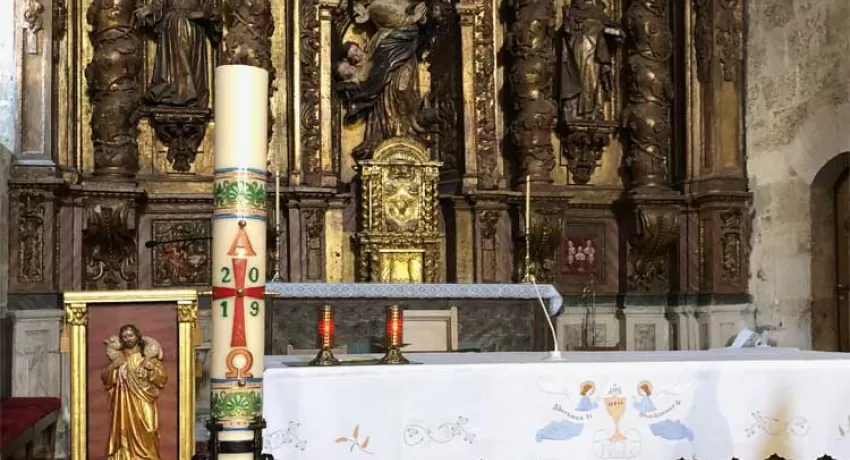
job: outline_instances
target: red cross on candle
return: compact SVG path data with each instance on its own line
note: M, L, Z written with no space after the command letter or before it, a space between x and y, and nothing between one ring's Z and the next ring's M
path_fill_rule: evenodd
M245 297L257 299L263 299L265 288L264 286L257 286L245 288L245 280L247 269L247 259L232 259L233 273L235 284L235 288L225 287L213 287L213 300L235 297L235 301L231 342L231 347L246 347L246 340L244 310L244 305Z

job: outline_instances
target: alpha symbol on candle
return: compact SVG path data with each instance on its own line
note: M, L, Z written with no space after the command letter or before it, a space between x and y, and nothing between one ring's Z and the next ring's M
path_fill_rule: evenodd
M253 249L249 238L245 228L247 224L244 220L239 220L239 229L232 243L230 250L228 251L228 255L232 257L238 256L239 257L252 257L257 255Z
M264 293L264 286L245 287L248 260L243 256L256 255L253 251L250 241L243 227L237 233L228 255L234 256L239 255L244 257L235 257L231 259L235 286L233 288L217 286L213 287L213 301L225 298L235 298L234 304L233 323L231 339L231 347L246 347L245 315L244 311L245 297L257 299L263 299Z

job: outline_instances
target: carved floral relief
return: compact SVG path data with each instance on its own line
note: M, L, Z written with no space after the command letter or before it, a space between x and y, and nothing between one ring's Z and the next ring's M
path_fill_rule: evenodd
M20 284L32 284L44 281L45 242L44 237L46 217L46 197L37 192L22 191L17 194L18 210L18 224L17 279Z

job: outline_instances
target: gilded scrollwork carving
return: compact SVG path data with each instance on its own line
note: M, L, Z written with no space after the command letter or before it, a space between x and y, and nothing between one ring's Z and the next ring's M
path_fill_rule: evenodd
M529 263L528 271L538 283L554 283L556 274L556 259L561 240L563 225L563 211L558 208L550 208L546 207L534 211L528 237ZM522 241L522 247L525 248L525 241ZM524 249L520 253L524 258Z
M628 103L622 120L630 134L625 160L630 171L632 187L669 187L668 166L671 136L670 112L672 93L670 62L672 50L672 36L667 21L668 0L634 0L625 15L626 32L630 39L627 46L629 75L628 90Z
M324 209L307 209L304 211L305 215L305 225L308 243L310 245L321 239L324 227Z
M325 228L325 209L312 208L303 210L304 225L306 240L306 277L308 280L315 281L321 280L323 276L323 271L322 267L324 259L323 254L323 236Z
M190 171L197 155L199 147L205 136L206 125L211 117L211 110L204 108L186 109L160 106L147 108L147 113L150 118L151 123L160 141L167 146L167 154L166 159L175 171L181 173L186 173Z
M498 223L501 216L501 212L496 210L479 211L480 235L482 240L492 240L495 238L498 228Z
M189 301L187 302L179 302L177 310L177 321L181 323L189 323L196 324L198 319L198 309L196 301Z
M742 224L742 217L740 209L728 209L720 212L721 226L721 232L720 236L721 248L721 265L722 269L721 274L723 280L729 282L737 282L740 278L742 270L743 249Z
M475 87L475 128L478 177L478 189L497 189L499 176L498 169L498 141L496 127L495 75L497 71L495 59L494 38L493 1L485 1L476 9L474 24L474 50L473 63Z
M700 218L698 226L698 258L699 280L700 290L710 291L708 275L709 277L709 257L707 257L706 238L707 229L710 225L710 220L708 219Z
M314 0L300 0L298 4L300 17L300 56L300 112L301 157L304 163L305 178L308 183L318 179L321 169L321 156L320 85L319 61L321 47L319 38L320 30L318 1Z
M135 27L134 11L136 2L128 0L93 0L87 11L87 22L93 27L90 36L93 47L93 56L85 71L89 95L92 104L91 127L94 152L94 174L104 176L133 177L138 169L138 153L136 137L140 100L138 78L142 63L139 34Z
M663 206L639 206L636 210L636 226L629 241L627 282L629 291L636 292L655 293L668 291L670 286L670 272L669 253L670 245L678 238L679 224L679 212L675 207Z
M511 85L511 95L514 102L514 120L510 128L511 139L520 154L522 175L530 175L533 182L551 182L551 173L555 164L551 135L556 123L557 110L552 99L553 69L556 62L553 44L553 19L555 15L553 2L548 0L513 0L514 20L510 27L509 37L512 60L509 73L509 81Z
M273 94L275 87L276 70L272 58L272 36L275 28L274 23L271 0L227 0L227 7L222 17L225 31L222 49L222 60L225 64L234 65L245 65L257 67L264 69L269 73L269 98ZM269 104L268 119L268 128L270 135L274 125L271 103Z
M224 62L231 65L246 65L262 68L268 71L270 84L274 80L276 71L272 63L271 50L271 38L274 31L274 25L271 10L271 2L267 0L229 0L227 4L227 12L223 18L226 31L222 56Z
M732 82L738 80L742 63L743 12L742 0L718 0L719 12L717 16L717 54L721 67L724 80Z
M83 248L85 267L84 285L86 290L100 290L131 289L136 287L137 273L136 240L134 206L127 201L108 201L87 203L85 207L85 226L83 232Z
M22 284L32 284L44 281L45 238L44 238L47 207L47 198L43 193L29 190L24 190L17 193L18 213L18 222L17 281Z

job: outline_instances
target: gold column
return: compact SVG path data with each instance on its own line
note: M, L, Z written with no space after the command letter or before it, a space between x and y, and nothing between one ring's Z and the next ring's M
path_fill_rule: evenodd
M319 68L320 88L320 102L321 150L320 158L321 166L321 173L320 186L336 187L336 176L333 172L332 153L333 142L332 83L332 24L332 13L339 3L332 0L321 0L319 7L319 14L320 24L319 28L320 42Z
M500 98L498 85L497 58L495 27L498 23L496 2L492 0L462 0L456 7L460 18L461 40L463 120L465 153L465 168L463 182L464 189L494 189L500 186L504 180L500 163L500 146L497 120L499 120L497 102Z
M479 2L474 0L463 0L456 6L460 19L461 35L462 77L463 125L464 131L463 135L465 150L465 171L463 179L463 189L475 189L477 185L477 148L475 132L475 82L474 61L467 56L473 56L474 50L474 39L475 17Z
M345 280L343 261L343 253L345 249L345 234L343 230L343 208L339 207L329 207L324 215L325 223L324 227L325 235L325 282L341 282ZM353 275L349 280L353 280Z
M466 202L462 200L456 200L454 203L455 230L454 235L454 259L456 279L456 283L472 283L476 282L475 263L475 225L474 212L471 206Z
M70 378L70 393L71 397L70 406L71 414L76 415L71 417L70 433L86 433L88 428L87 423L87 414L85 397L86 393L86 381L88 376L87 372L72 372ZM86 350L87 338L86 334L87 314L87 307L85 303L71 303L65 305L66 323L70 329L70 344L71 350ZM79 439L72 439L70 445L70 459L87 459L87 444ZM87 357L85 353L70 353L70 369L87 370Z
M718 295L733 295L728 300L735 303L746 301L748 253L746 219L747 205L750 195L747 191L745 164L743 153L742 73L743 57L743 0L696 0L687 3L685 12L687 40L686 57L689 101L688 114L689 119L688 130L689 141L687 190L689 199L695 203L696 216L691 218L691 233L697 233L698 251L685 249L691 264L697 267L698 280L691 280L691 284L698 284L700 292L713 294L705 297L719 300Z

